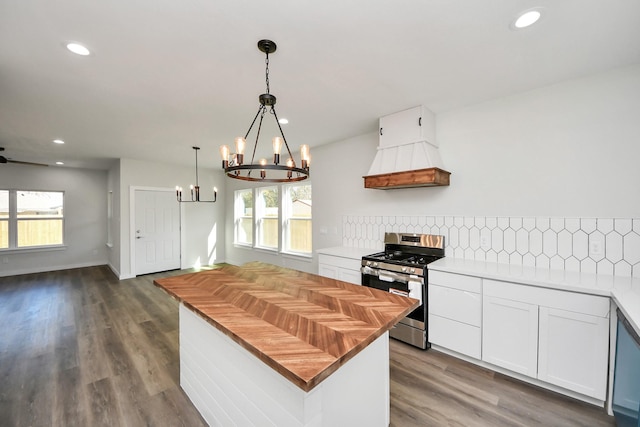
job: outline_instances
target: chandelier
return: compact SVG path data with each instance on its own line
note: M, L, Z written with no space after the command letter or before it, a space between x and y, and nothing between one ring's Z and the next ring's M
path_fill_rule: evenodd
M176 186L176 193L177 201L181 203L202 202L208 203L212 203L216 202L217 198L217 188L213 186L213 193L214 195L213 200L200 200L200 188L198 178L198 159L197 161L199 147L193 146L195 153L195 172L196 182L195 186L190 184L190 200L182 200L182 187Z
M259 50L266 54L266 69L265 73L266 87L266 93L259 95L260 106L249 128L244 137L236 137L235 142L236 153L231 153L227 145L220 146L220 152L222 159L222 166L227 176L231 178L249 181L284 182L302 181L308 178L310 158L308 145L300 145L301 164L299 168L296 164L285 137L275 109L276 97L270 93L269 80L269 54L275 52L277 47L272 40L260 40L257 45ZM273 164L267 164L267 159L260 159L259 163L254 163L256 151L264 117L267 111L274 117L281 135L272 138L273 154ZM244 160L246 141L259 116L260 118L258 124L254 147L250 163L245 165ZM283 143L288 155L284 165L280 164L280 157Z

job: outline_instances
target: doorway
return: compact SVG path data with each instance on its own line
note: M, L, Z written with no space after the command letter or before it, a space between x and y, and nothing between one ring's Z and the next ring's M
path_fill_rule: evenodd
M180 219L180 209L175 197L175 191L171 189L134 189L134 215L132 233L134 252L132 269L135 275L139 275L181 268Z

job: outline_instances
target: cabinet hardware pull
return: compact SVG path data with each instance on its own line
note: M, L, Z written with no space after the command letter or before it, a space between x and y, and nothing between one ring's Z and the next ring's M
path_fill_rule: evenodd
M383 128L381 127L379 131L381 137L383 134Z
M419 117L418 123L421 128L421 117Z

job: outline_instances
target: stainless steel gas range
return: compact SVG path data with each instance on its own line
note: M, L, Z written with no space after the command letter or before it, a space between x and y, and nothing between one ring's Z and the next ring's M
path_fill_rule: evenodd
M427 264L444 257L444 236L436 235L401 233L385 233L385 251L369 255L363 257L361 270L362 280L362 285L417 299L421 302L421 305L402 320L390 332L390 336L397 339L423 349L429 348L427 318Z

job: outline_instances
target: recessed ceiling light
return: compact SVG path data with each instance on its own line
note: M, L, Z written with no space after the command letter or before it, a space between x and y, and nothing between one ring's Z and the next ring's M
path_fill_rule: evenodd
M512 24L512 29L522 29L530 26L537 22L541 17L541 13L540 9L530 9L519 14Z
M56 144L64 144L65 142L63 140L59 139L54 139L52 142Z
M64 165L64 163L60 161L58 161L57 160L56 165Z
M284 118L281 118L277 121L281 124L287 124L289 123L288 119Z
M90 55L91 52L90 52L88 48L78 43L72 42L66 44L66 48L70 51L76 54L84 56Z

